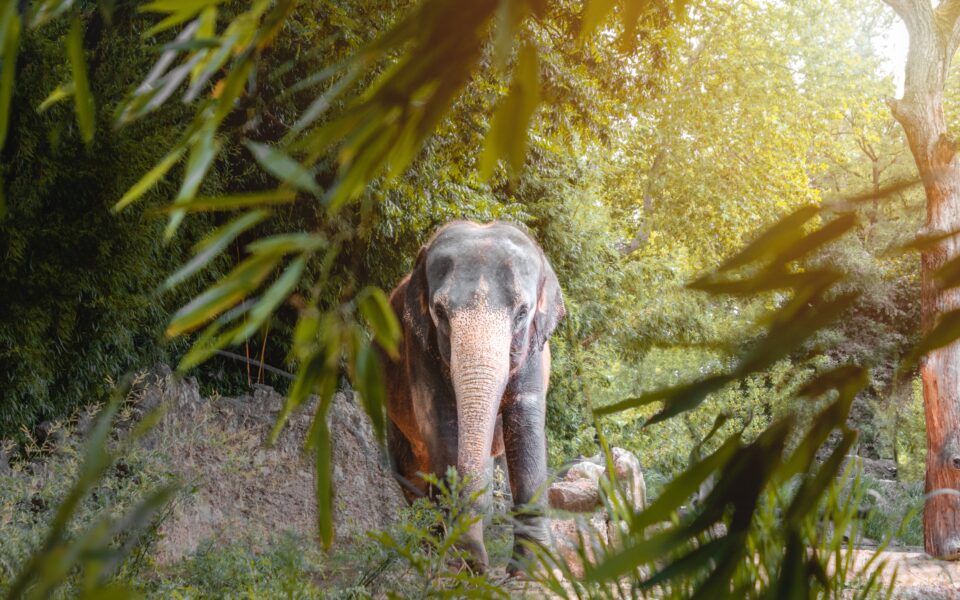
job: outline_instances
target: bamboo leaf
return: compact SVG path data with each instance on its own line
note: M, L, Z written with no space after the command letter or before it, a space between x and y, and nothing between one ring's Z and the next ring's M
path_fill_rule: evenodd
M187 213L204 212L231 211L260 206L268 206L293 202L296 198L296 192L287 188L278 189L264 192L254 192L223 196L195 198L183 206L169 206L162 208L163 212L171 212L182 210Z
M185 170L184 178L177 199L178 203L193 198L203 179L213 162L219 149L215 136L216 128L214 123L210 120L200 132L195 142L191 147L190 155Z
M214 161L219 150L219 146L215 138L216 124L213 120L208 120L191 146L180 191L174 203L175 207L188 203L195 195L203 179ZM186 214L184 210L175 208L171 215L164 233L165 238L170 240Z
M480 158L479 170L482 178L489 178L492 174L499 158L505 158L512 175L517 176L522 170L526 154L529 123L539 102L539 64L535 47L526 44L519 52L510 89L507 96L501 103L493 117Z
M245 144L259 164L269 173L282 181L291 185L296 188L319 197L322 192L317 184L311 171L284 153L268 145L247 140Z
M912 361L917 360L921 356L933 350L944 347L956 341L960 336L960 310L953 310L941 314L932 330L927 333L911 354Z
M314 390L324 373L325 365L325 358L322 353L315 353L302 362L298 370L292 387L288 395L283 408L277 417L273 428L268 438L268 445L274 444L291 414L298 409Z
M781 219L741 251L718 267L717 272L729 271L761 260L784 251L802 238L804 224L818 214L820 210L816 205L808 205L798 209L789 215Z
M335 377L328 374L326 378L326 385L322 394L309 436L310 442L315 452L316 464L316 491L318 528L321 541L325 547L329 548L333 540L333 515L332 454L330 434L327 422L327 414L332 400L335 381Z
M199 10L181 10L170 14L155 25L143 33L142 38L150 38L169 29L188 21L196 16ZM142 7L140 12L145 12Z
M260 239L247 245L246 249L253 254L264 255L283 255L295 252L312 252L326 245L326 239L322 234L302 233L293 233L289 234L280 234Z
M580 42L583 43L591 37L594 32L605 20L612 11L616 4L616 0L587 0L585 4L580 34Z
M169 290L199 271L224 250L240 234L259 223L269 216L269 212L265 210L255 210L238 217L219 228L204 238L195 248L196 254L180 269L165 280L164 288Z
M204 362L215 354L219 350L228 346L233 335L233 331L222 332L223 326L222 321L227 321L222 316L221 318L207 326L194 342L178 364L177 371L183 373Z
M398 345L402 331L400 325L385 293L378 288L371 286L363 290L358 297L358 307L361 314L373 332L377 343L394 359L399 358Z
M64 14L68 10L74 5L74 0L43 0L35 10L29 25L30 29L36 29ZM11 2L15 7L17 3Z
M225 0L155 0L142 4L139 8L139 12L145 12L168 13L184 11L193 11L195 14L210 6L215 6L222 3Z
M856 433L852 431L846 431L836 448L832 451L827 460L822 463L814 477L805 479L797 491L795 496L784 516L786 523L793 526L798 526L801 520L816 508L817 502L823 496L825 491L835 480L849 451L856 439Z
M370 417L373 428L378 440L383 444L386 434L386 388L382 373L382 366L375 352L361 335L359 340L357 341L359 348L356 354L355 375L355 383L365 410Z
M689 468L675 478L667 486L651 505L637 515L632 524L635 530L640 531L651 525L667 521L699 488L704 481L728 462L740 446L740 441L737 436L731 436L718 449Z
M41 113L45 111L55 104L71 96L74 92L74 84L72 80L70 82L57 86L41 103L37 108L37 112Z
M232 338L231 343L236 344L242 342L259 329L300 282L301 277L306 265L306 257L300 256L291 262L284 272L267 290L249 312L247 321L239 328Z
M717 390L731 380L731 376L721 375L716 375L700 381L658 390L636 397L626 399L610 405L599 407L594 410L594 415L601 416L623 411L657 402L671 403L677 402L685 406L695 402L694 406L699 403L710 393Z
M167 337L174 337L195 329L227 309L233 306L255 290L272 271L282 257L278 255L256 255L244 261L222 280L192 300L174 315L166 331Z
M13 2L7 2L8 9L5 13L6 21L4 25L4 43L2 47L2 71L0 71L0 149L4 146L8 132L11 103L14 87L14 82L20 34L22 25L20 16L16 14ZM11 10L15 11L12 14L6 14Z
M113 211L118 212L140 198L151 188L164 177L169 170L179 161L185 151L185 147L181 146L177 146L125 193L123 197L114 205Z
M84 142L88 144L92 142L95 130L94 101L90 88L87 73L87 69L83 46L83 30L79 15L73 19L66 41L67 53L71 67L74 89L73 94L78 125Z

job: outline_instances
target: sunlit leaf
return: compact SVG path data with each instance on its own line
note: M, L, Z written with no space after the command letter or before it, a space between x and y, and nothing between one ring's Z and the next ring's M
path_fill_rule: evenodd
M316 353L302 362L296 374L293 386L287 395L286 401L283 408L275 421L274 426L268 438L268 444L274 444L291 414L301 406L313 391L324 374L326 358L320 353Z
M387 400L385 383L382 372L383 367L376 353L367 341L361 338L358 342L359 347L356 356L356 365L354 382L366 412L370 417L373 428L378 440L382 443L385 441L387 420L386 413Z
M205 291L175 313L165 333L169 337L174 337L191 331L239 302L256 289L273 270L282 257L270 254L252 256L241 263L215 285Z
M124 195L113 207L113 212L118 212L141 197L151 188L164 177L169 170L178 162L183 155L186 149L182 146L177 146L135 184Z
M256 207L290 203L296 199L296 192L290 189L280 188L280 189L263 192L254 192L223 196L195 198L185 205L179 206L172 205L164 208L164 212L172 212L182 210L188 213L201 212L231 211Z
M274 312L279 305L286 299L299 283L306 265L306 258L302 256L293 260L283 273L265 292L258 302L253 306L249 312L247 320L234 335L232 343L236 344L246 339L260 328Z
M321 541L327 549L333 542L333 478L331 440L327 420L327 416L335 390L336 377L327 371L320 381L320 398L308 436L308 447L314 450L316 462L316 488L318 528Z
M74 0L42 0L34 10L33 17L30 22L30 28L36 29L66 13L74 4ZM11 1L10 5L17 5Z
M57 86L43 101L37 108L38 112L42 113L55 104L70 97L74 92L74 84L72 80L70 82Z
M328 240L321 234L303 233L292 233L288 234L280 234L260 239L247 245L247 250L253 254L264 255L282 255L294 252L312 252L326 245Z
M616 0L587 0L584 4L584 11L580 34L581 43L589 39L594 33L597 27L601 25L617 4Z
M529 123L539 102L539 64L535 48L526 44L520 49L509 92L495 112L491 124L480 159L479 169L482 177L489 178L492 174L498 160L502 157L506 160L512 174L517 175L522 171L527 146Z

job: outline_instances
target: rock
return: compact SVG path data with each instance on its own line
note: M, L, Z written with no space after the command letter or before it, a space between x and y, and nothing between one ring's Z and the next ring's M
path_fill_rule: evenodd
M577 463L568 469L565 479L569 481L581 479L591 481L594 485L598 485L606 470L602 465L585 459L583 462Z
M255 386L249 395L236 398L201 399L196 380L166 377L145 388L140 395L144 405L153 407L163 403L169 407L160 423L145 442L152 450L168 457L172 469L193 493L179 497L161 526L157 559L160 564L172 562L192 552L202 542L211 538L219 543L244 542L260 547L289 531L303 538L316 538L316 506L313 456L302 448L316 405L315 399L290 417L275 444L267 448L266 441L286 399L268 386ZM349 393L337 393L328 414L335 484L334 519L337 544L372 530L382 528L394 520L406 502L376 440L367 417Z
M548 500L551 508L572 512L590 512L601 505L601 501L598 484L588 479L577 479L570 481L559 481L551 485L548 491Z
M348 394L338 393L334 399L330 412L330 428L333 445L333 460L335 471L341 474L335 478L335 510L334 517L337 539L344 540L363 535L368 531L384 528L397 518L399 510L407 505L400 487L394 478L390 467L377 442L368 418L355 401L348 400Z
M646 486L638 458L632 453L621 448L611 448L615 472L618 481L635 511L639 511L646 507Z
M584 565L581 559L580 551L581 543L587 560L591 562L595 560L599 554L600 549L608 544L608 530L607 515L600 510L587 516L577 516L576 518L552 519L550 523L550 531L551 543L558 556L569 568L572 574L579 579L584 575Z
M862 469L863 475L882 480L893 480L897 479L897 465L895 461L891 459L875 459L852 455L846 457L847 461L855 461ZM847 467L845 463L841 471Z
M592 457L584 458L568 467L562 478L551 485L548 491L548 501L552 508L573 512L590 512L601 505L600 482L606 471L606 459L602 453ZM646 488L638 458L628 451L621 448L611 448L611 454L618 483L635 510L642 510L646 502Z
M583 577L584 565L578 549L582 538L586 559L592 562L598 556L600 549L608 545L618 534L610 517L604 510L596 510L602 506L600 490L600 483L606 475L606 459L602 453L592 457L581 459L567 468L561 479L553 483L548 490L548 500L551 508L568 512L588 513L571 518L565 515L550 519L551 542L559 558L568 566L575 577ZM643 510L646 502L646 489L639 461L635 455L621 448L612 448L611 452L614 470L618 484L634 510Z

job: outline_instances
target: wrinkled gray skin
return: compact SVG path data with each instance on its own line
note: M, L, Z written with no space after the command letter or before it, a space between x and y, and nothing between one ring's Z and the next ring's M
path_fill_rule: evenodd
M526 555L521 540L547 541L546 521L542 514L547 467L545 428L545 401L550 361L548 339L565 312L557 278L536 242L517 228L506 223L479 224L455 221L441 228L419 253L414 269L391 294L391 304L401 319L404 335L400 362L387 364L388 412L391 422L390 451L398 472L408 481L408 499L430 492L417 472L431 472L442 477L450 465L473 480L473 490L489 488L491 457L505 452L515 507L531 505L539 509L519 518L515 526L515 559ZM480 522L469 531L464 547L473 555L472 566L481 570L488 566ZM476 511L485 511L490 495L485 492Z

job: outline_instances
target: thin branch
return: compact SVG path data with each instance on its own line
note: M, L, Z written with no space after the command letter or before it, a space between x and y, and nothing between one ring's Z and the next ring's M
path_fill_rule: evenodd
M247 363L248 370L250 366L258 367L282 377L291 380L295 380L295 375L275 367L265 364L260 361L227 351L217 350L216 354L224 357Z

